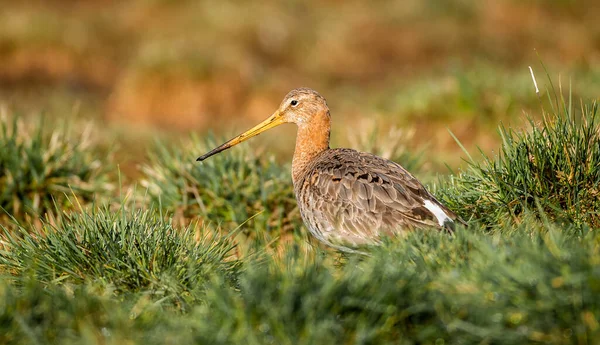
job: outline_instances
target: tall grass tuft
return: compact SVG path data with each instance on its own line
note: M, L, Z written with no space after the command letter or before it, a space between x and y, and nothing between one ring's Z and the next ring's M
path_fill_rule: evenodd
M320 257L308 264L292 254L285 265L249 265L240 276L237 289L222 289L220 283L209 289L207 302L194 310L197 342L215 344L318 344L479 343L510 344L536 342L553 343L584 343L599 336L600 303L596 297L600 290L600 279L596 261L600 256L596 232L588 231L582 239L574 235L574 231L534 223L530 223L508 236L486 234L483 228L460 229L452 238L443 234L414 232L372 250L370 257L351 260L340 268L326 265Z
M98 280L77 284L69 284L56 278L50 285L31 278L31 270L10 280L0 274L0 341L8 343L34 339L41 343L67 340L75 344L118 343L146 344L183 343L230 344L310 344L487 343L498 344L549 343L557 344L592 343L600 336L600 272L598 266L600 251L598 232L590 228L581 236L571 229L533 221L521 224L519 232L500 231L492 236L482 228L458 229L453 237L433 232L413 232L404 237L387 241L382 247L374 248L370 257L352 258L343 265L331 265L322 255L306 260L302 253L289 250L285 260L270 255L259 262L248 262L238 273L234 284L222 273L200 283L203 290L184 312L152 300L147 292L122 294L116 298L112 292L98 283L102 276L94 272ZM104 269L130 270L129 266L114 266L114 260L107 260ZM39 261L49 261L56 255L49 249Z
M27 125L17 117L10 118L5 114L1 114L0 122L0 206L11 215L21 220L32 215L37 216L55 208L55 203L62 208L68 208L72 206L67 195L74 195L81 202L92 201L97 193L104 194L112 190L113 186L108 177L108 169L112 168L110 154L100 154L92 135L92 127L87 127L80 135L74 135L67 125L60 128L47 129L44 121L38 120L32 125ZM5 212L1 212L2 218L6 219ZM109 161L102 161L106 156Z
M296 204L288 166L281 166L271 158L267 159L251 154L247 147L238 147L200 163L195 160L198 155L215 146L216 142L211 139L202 141L194 137L184 145L170 148L160 144L155 152L150 154L150 163L142 167L145 177L141 182L153 202L183 218L187 219L199 217L204 221L232 228L244 223L244 228L250 228L254 234L263 234L267 240L300 228L302 224Z
M89 282L103 282L111 286L118 293L146 292L159 298L173 299L180 302L185 301L186 297L196 298L188 292L201 287L211 274L218 274L233 282L239 263L232 255L233 244L226 238L190 225L181 229L173 227L171 218L165 217L153 209L142 210L136 209L127 210L123 207L115 211L106 206L90 211L62 213L52 222L44 221L39 229L33 230L23 226L11 231L2 226L4 238L0 252L0 272L8 272L16 276L34 275L35 279L49 285L60 283L82 284Z
M526 210L534 210L556 222L573 223L577 225L587 224L594 227L600 227L600 130L598 118L598 105L596 101L585 102L579 110L574 109L569 101L556 97L550 112L543 111L539 124L532 115L528 117L531 128L527 133L500 126L499 131L503 143L497 156L491 157L484 155L481 162L470 160L466 171L452 178L440 192L441 196L451 208L459 212L463 217L476 219L488 224L512 222L520 222Z

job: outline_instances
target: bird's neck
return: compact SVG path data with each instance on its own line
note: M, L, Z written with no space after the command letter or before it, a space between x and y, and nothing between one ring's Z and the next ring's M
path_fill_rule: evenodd
M329 149L330 131L330 116L328 110L313 117L309 123L304 123L298 124L298 130L294 155L292 165L292 176L294 183L300 179L310 163L319 153Z

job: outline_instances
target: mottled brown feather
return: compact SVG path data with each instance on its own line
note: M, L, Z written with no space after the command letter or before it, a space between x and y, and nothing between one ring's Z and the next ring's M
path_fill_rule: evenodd
M436 216L423 206L426 199L436 205L447 214L450 219L456 220L457 216L434 198L416 178L397 163L368 153L364 153L349 149L328 149L315 156L305 168L299 179L294 181L295 190L303 220L313 235L327 244L343 248L378 243L381 235L396 234L417 227L429 227L441 229Z

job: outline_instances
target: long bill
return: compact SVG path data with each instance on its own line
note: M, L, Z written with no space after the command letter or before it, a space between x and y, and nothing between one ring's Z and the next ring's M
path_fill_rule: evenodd
M233 138L221 145L217 147L205 154L197 158L197 161L202 161L211 156L221 152L230 148L259 134L267 130L277 126L286 122L284 120L279 111L277 111L264 121L254 127L239 135Z

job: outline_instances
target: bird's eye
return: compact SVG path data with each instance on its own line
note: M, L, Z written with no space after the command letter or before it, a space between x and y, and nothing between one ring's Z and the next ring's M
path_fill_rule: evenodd
M298 105L298 101L297 100L293 100L289 103L293 106L297 106Z

